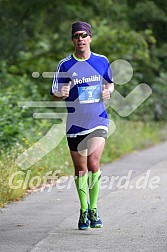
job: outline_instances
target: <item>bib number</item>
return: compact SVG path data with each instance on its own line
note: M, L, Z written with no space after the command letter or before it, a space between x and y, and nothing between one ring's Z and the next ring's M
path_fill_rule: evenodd
M101 92L100 85L97 85L93 86L86 86L82 87L78 86L78 90L79 100L80 103L92 103L99 102L101 97Z

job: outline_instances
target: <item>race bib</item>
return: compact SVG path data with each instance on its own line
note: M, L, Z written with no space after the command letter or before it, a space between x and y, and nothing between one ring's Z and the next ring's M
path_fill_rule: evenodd
M96 85L92 86L78 86L78 90L79 100L80 103L92 103L99 102L101 97L101 92L100 85Z

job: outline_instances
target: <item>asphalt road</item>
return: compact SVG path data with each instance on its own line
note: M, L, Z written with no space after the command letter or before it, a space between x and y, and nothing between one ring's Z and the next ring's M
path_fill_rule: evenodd
M100 251L125 252L167 252L167 142L166 142L144 150L132 153L123 157L119 160L101 167L102 175L100 194L98 204L99 211L104 225L103 229L90 229L86 231L81 231L77 229L77 225L79 214L79 207L78 198L72 177L63 179L56 184L53 188L48 188L41 192L34 193L29 196L25 197L23 201L9 204L6 208L0 210L0 252L20 252L83 251L95 252Z

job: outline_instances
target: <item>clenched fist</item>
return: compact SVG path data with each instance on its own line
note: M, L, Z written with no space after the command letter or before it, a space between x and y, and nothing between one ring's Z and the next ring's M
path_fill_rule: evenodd
M111 97L111 93L109 89L105 87L107 86L106 85L103 85L102 88L102 99L105 100L109 100Z
M68 85L65 86L65 84L61 89L61 94L64 99L68 97L69 95L71 83L71 81L69 81Z

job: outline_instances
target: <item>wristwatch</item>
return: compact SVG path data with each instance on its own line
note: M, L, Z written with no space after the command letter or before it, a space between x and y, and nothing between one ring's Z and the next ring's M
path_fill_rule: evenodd
M111 99L112 94L113 93L109 90L108 89L110 97Z

